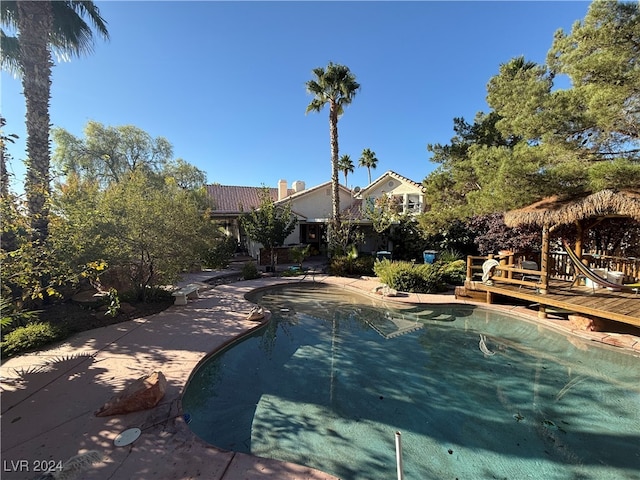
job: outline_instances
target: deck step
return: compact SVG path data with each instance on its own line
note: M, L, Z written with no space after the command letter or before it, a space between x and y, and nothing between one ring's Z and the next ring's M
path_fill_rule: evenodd
M479 302L486 302L486 292L482 291L474 290L469 289L464 286L456 286L455 291L455 298L457 299L461 298L468 299Z

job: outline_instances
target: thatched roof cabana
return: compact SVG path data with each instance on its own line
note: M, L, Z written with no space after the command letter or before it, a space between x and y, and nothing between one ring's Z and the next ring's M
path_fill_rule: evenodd
M548 281L548 262L550 245L549 236L550 231L561 225L575 224L577 228L577 234L574 247L576 255L581 259L584 232L605 218L626 217L640 221L640 189L631 189L619 190L607 189L595 193L578 196L555 196L549 197L523 208L505 213L504 220L505 224L510 227L525 225L539 226L542 231L541 270L543 287L541 291L545 294Z
M504 221L507 226L512 227L523 225L532 225L552 227L559 225L573 224L584 220L611 217L629 217L640 222L640 190L627 190L615 191L609 189L586 195L570 197L552 196L520 209L507 212L504 217Z

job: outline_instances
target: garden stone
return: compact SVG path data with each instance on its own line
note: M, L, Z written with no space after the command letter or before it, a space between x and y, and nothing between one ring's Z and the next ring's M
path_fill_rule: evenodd
M96 416L101 417L129 413L149 409L154 407L158 404L165 394L167 383L166 379L163 373L159 371L138 379L128 386L119 394L111 398L108 402L95 412Z

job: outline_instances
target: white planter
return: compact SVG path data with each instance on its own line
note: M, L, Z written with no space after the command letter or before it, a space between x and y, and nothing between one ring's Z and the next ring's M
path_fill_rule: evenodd
M591 270L600 277L604 279L607 279L607 269L596 268ZM601 285L595 284L588 278L585 281L585 285L591 288L601 288Z
M607 272L607 279L609 282L621 285L623 284L624 277L624 273L623 272L615 271L611 271Z

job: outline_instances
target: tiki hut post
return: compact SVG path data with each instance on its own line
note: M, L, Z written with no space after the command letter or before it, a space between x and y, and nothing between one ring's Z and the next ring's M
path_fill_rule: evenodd
M583 245L583 238L584 232L581 220L575 220L576 229L577 233L575 243L574 250L578 258L582 259Z
M541 275L540 279L541 283L539 290L541 294L546 294L548 290L549 276L550 276L549 267L550 236L550 230L549 225L545 223L542 230L541 260Z

